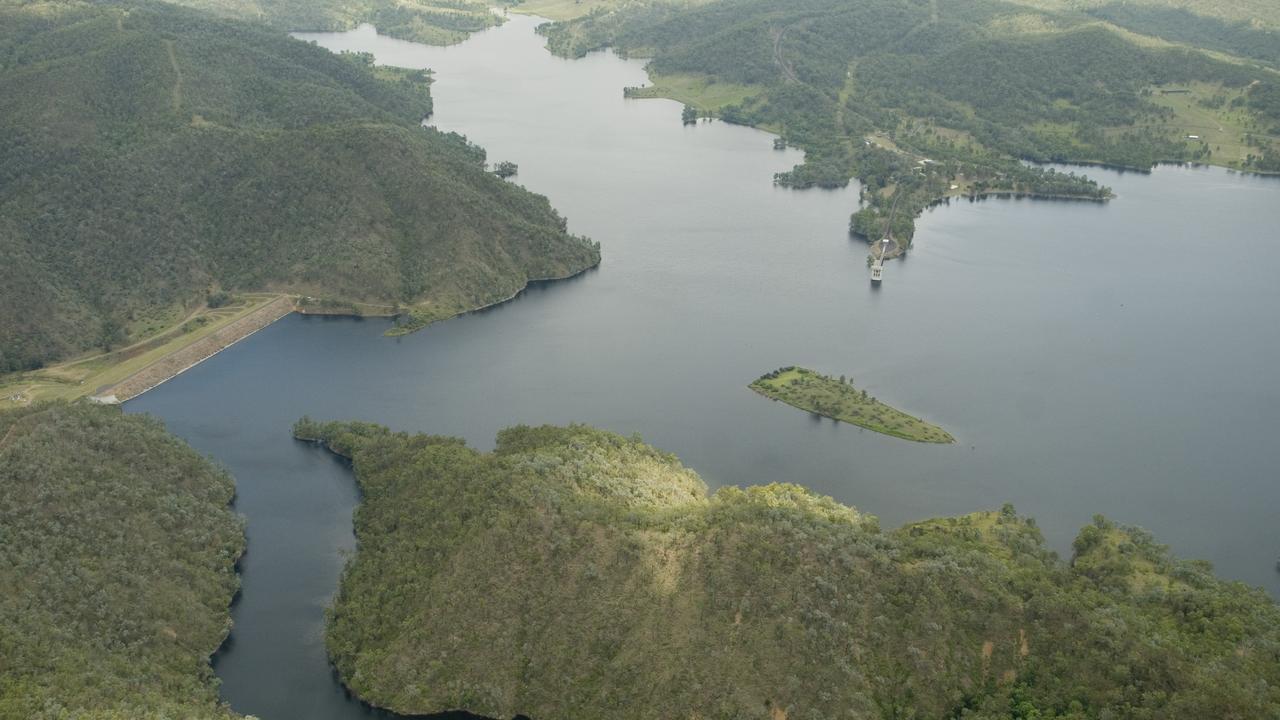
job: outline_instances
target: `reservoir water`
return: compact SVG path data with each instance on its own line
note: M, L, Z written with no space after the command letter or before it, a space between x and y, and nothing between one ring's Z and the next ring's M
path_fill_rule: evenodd
M1051 544L1061 551L1095 512L1145 527L1184 556L1212 560L1221 575L1280 592L1275 560L1280 551L1280 441L1280 181L1213 169L1161 168L1150 174L1087 170L1118 193L1111 204L1000 200L955 203L926 212L908 259L888 264L882 289L869 287L865 244L846 235L859 190L797 192L773 187L770 176L800 161L799 153L775 151L767 134L714 122L682 127L676 102L623 99L622 87L647 82L640 63L601 53L571 62L547 54L530 18L516 18L449 49L383 39L367 27L346 34L304 35L332 49L371 51L380 63L433 68L437 127L466 134L497 159L519 163L518 183L548 196L576 231L603 243L603 266L575 280L536 286L515 301L398 339L383 338L386 322L291 316L126 405L128 412L149 412L235 474L250 539L231 643L215 660L224 695L236 710L270 720L367 717L332 678L322 645L323 612L352 541L350 518L357 492L345 465L289 438L296 418L371 420L399 429L459 436L488 449L497 430L512 424L583 422L646 438L700 472L711 485L794 481L880 516L884 526L1012 504L1037 519ZM759 374L792 363L847 376L886 402L939 423L960 439L953 447L918 445L827 421L758 397L745 387Z

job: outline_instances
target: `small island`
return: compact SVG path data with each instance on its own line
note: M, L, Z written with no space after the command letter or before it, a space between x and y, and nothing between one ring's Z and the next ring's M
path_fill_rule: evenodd
M833 378L808 369L793 366L779 369L764 375L749 385L751 389L764 396L822 416L856 425L877 432L917 442L938 443L954 443L954 438L943 429L885 404L872 397L864 390L857 390L845 377Z

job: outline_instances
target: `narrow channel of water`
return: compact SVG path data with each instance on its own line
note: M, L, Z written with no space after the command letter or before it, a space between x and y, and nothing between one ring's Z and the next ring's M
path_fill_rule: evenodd
M680 456L714 485L794 481L880 516L884 525L1013 504L1037 519L1053 546L1063 549L1094 512L1147 527L1183 555L1213 560L1222 575L1280 591L1276 573L1280 403L1280 243L1280 181L1208 169L1161 168L1149 175L1089 170L1120 194L1110 205L1007 200L954 204L927 212L909 258L888 265L882 290L869 288L864 246L846 235L858 190L793 192L771 186L771 175L798 162L798 153L773 151L768 134L718 123L682 127L675 102L623 100L621 87L646 82L641 64L601 53L570 62L546 54L529 18L513 17L509 24L447 49L378 38L372 29L309 37L331 48L372 51L380 62L435 69L436 125L463 133L489 150L490 159L518 162L517 182L548 196L576 231L603 242L604 264L578 280L538 286L511 303L394 340L381 337L385 322L290 317L126 405L128 412L150 412L235 474L250 541L231 645L216 662L225 695L237 710L271 720L364 717L329 675L322 644L323 608L336 587L356 496L349 471L324 453L290 441L289 426L298 417L372 420L403 429L461 436L477 447L491 448L495 431L514 423L585 422L644 438ZM751 394L745 385L767 370L794 363L849 376L887 402L940 423L961 440L951 448L918 445L815 418Z

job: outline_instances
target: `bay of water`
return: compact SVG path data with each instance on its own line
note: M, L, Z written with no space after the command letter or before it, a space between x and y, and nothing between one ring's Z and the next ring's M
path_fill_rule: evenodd
M289 317L132 402L125 409L151 413L235 474L250 539L231 644L215 659L225 696L237 710L270 720L364 717L369 711L347 699L331 675L322 645L323 609L336 587L357 495L349 470L324 453L289 439L296 418L370 420L398 429L461 436L476 447L491 448L496 431L511 424L583 422L643 438L678 455L713 485L794 481L880 517L884 525L1016 504L1061 551L1095 512L1147 528L1182 555L1212 560L1221 575L1279 592L1280 342L1280 181L1214 169L1160 168L1150 174L1086 171L1118 192L1110 204L1005 200L954 203L925 213L909 257L888 265L882 289L869 287L865 245L846 234L859 191L792 191L772 186L771 176L801 161L798 152L773 150L770 135L717 122L682 127L678 103L622 98L622 87L647 82L640 63L601 53L570 62L547 54L530 18L514 17L507 24L446 49L381 38L368 26L345 34L304 35L332 49L370 51L382 63L435 70L435 126L463 134L521 170L514 181L549 197L575 231L603 243L602 267L571 281L535 286L515 301L398 339L384 339L385 321ZM890 404L938 423L960 439L955 446L919 445L820 419L754 395L746 385L765 371L793 363L844 376Z

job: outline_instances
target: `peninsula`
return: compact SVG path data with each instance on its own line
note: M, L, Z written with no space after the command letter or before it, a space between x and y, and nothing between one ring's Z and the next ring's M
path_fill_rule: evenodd
M954 443L954 438L941 428L883 403L863 390L857 390L847 379L829 377L808 369L793 366L779 369L764 375L749 385L751 389L768 398L832 419L852 424L877 432L917 442L936 443Z
M590 0L571 5L559 0L523 0L522 11L546 13L555 22L541 28L552 51L573 58L607 46L624 55L648 58L649 86L629 89L629 97L666 97L687 104L697 112L776 133L783 144L805 150L804 163L773 178L786 187L840 187L855 177L862 185L861 206L850 218L850 234L874 243L890 236L903 251L910 247L917 217L929 206L952 199L1007 195L1104 202L1114 194L1088 177L1024 162L1101 164L1144 170L1163 162L1212 164L1256 172L1280 172L1280 43L1280 12L1268 3L1195 3L1161 0L1129 4L1041 0L983 3L818 0L781 4L767 0L705 0L701 2Z
M1069 563L1048 549L1035 523L1011 507L882 530L876 518L790 483L713 491L673 456L630 438L586 427L517 427L499 432L494 453L480 453L454 438L398 433L367 423L318 423L303 419L294 433L350 458L364 499L354 518L359 549L344 571L326 629L326 645L341 680L363 700L409 715L460 709L490 717L656 720L667 718L929 718L1272 717L1280 710L1273 688L1280 685L1280 608L1263 591L1216 579L1206 564L1177 560L1146 532L1098 517L1080 532Z

